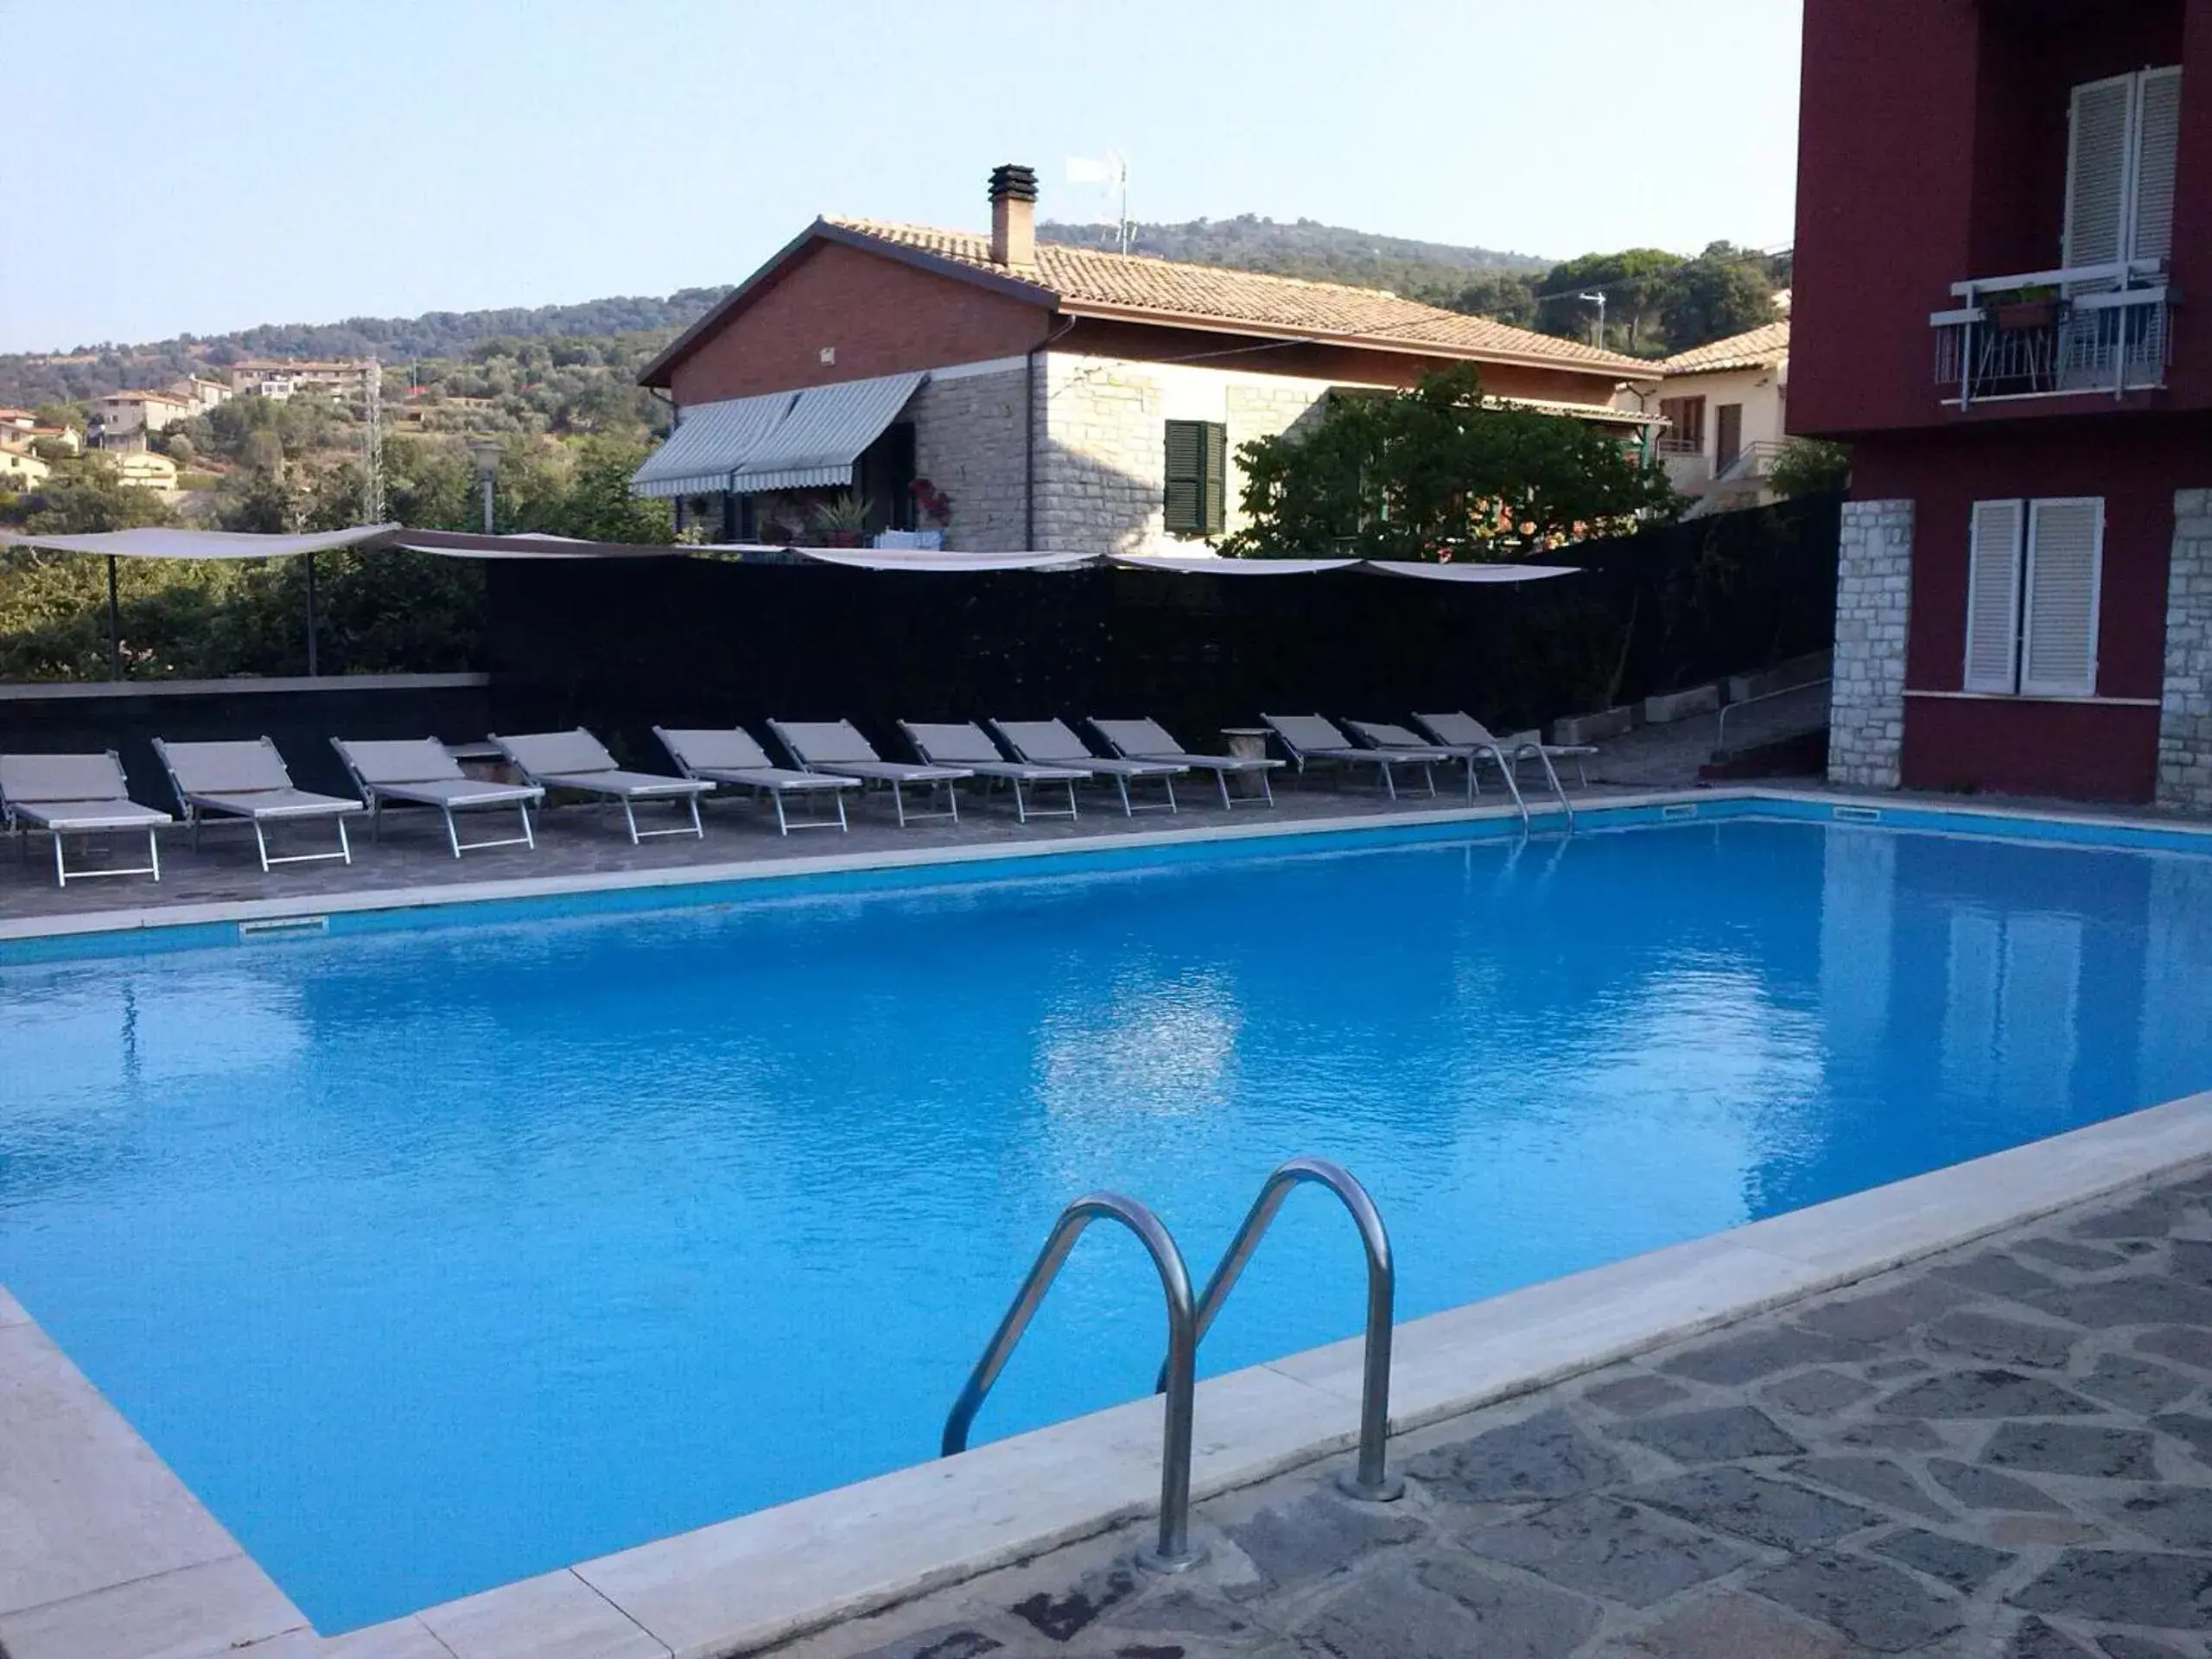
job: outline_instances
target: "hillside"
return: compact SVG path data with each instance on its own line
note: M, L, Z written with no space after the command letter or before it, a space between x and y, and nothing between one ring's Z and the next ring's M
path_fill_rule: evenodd
M1501 271L1538 274L1554 263L1529 255L1384 236L1303 219L1286 223L1249 214L1225 219L1198 219L1179 224L1141 223L1133 226L1132 251L1152 256L1392 290L1411 297L1458 294L1476 273ZM1045 222L1038 227L1042 240L1112 249L1116 242L1112 225Z

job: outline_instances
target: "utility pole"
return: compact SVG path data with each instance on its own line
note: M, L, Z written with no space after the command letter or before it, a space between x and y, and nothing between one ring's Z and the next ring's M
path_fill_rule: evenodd
M365 429L364 467L363 522L371 525L384 522L385 496L381 467L381 365L374 357L370 358L365 379Z
M1606 296L1603 289L1582 292L1577 298L1585 302L1595 305L1597 315L1595 337L1592 343L1601 350L1605 346L1605 321L1606 308Z

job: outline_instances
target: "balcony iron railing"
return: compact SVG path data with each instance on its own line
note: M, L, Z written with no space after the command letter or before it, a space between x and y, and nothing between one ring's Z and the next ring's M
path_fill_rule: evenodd
M2169 352L2168 315L2171 299L2161 260L2129 262L1972 280L1952 286L1963 305L1929 316L1936 335L1935 379L1961 408L1986 400L2105 393L2114 397L2163 385Z

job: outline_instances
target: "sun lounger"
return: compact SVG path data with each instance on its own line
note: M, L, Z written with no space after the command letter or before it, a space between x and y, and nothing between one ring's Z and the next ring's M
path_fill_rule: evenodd
M698 798L716 786L710 781L623 770L597 737L581 727L569 731L489 738L530 783L544 789L565 789L620 801L633 846L645 837L690 834L703 839ZM670 829L640 831L633 812L637 802L670 799L689 807L690 823Z
M1486 757L1495 761L1515 802L1527 817L1513 771L1502 749L1494 742L1447 744L1425 738L1408 728L1395 723L1347 720L1344 724L1362 742L1379 749L1447 751L1450 758L1459 760L1465 771L1466 797L1471 802L1480 793L1476 774L1478 762Z
M520 845L535 849L529 809L543 799L544 790L537 786L493 783L467 777L454 754L437 739L330 741L369 808L373 840L380 836L381 808L387 798L435 808L442 816L454 855L458 859L465 850ZM455 811L512 806L519 810L522 833L519 836L465 842L458 836Z
M131 801L118 755L112 750L103 753L0 755L0 821L21 838L27 855L30 829L43 830L52 835L58 886L65 887L70 878L146 874L159 880L157 830L175 822L169 813ZM149 864L142 867L69 869L65 858L64 836L141 830L147 833Z
M276 864L352 859L345 818L365 809L359 801L296 790L274 743L265 735L256 740L173 742L156 738L152 744L169 778L198 849L200 824L209 815L245 819L252 824L264 872ZM273 856L269 852L266 829L276 822L329 817L335 824L339 845L336 851Z
M1114 779L1126 817L1138 810L1165 810L1173 814L1178 810L1173 788L1174 777L1187 773L1188 765L1179 762L1103 758L1091 753L1065 722L1056 718L1049 721L1014 721L994 720L988 723L1018 758L1034 765L1077 766ZM1156 778L1165 786L1165 802L1139 807L1131 802L1130 783Z
M957 798L953 785L976 774L965 767L885 761L849 721L830 722L787 722L771 720L767 724L778 739L805 770L889 785L900 828L914 818L945 817L958 821ZM905 806L903 788L914 783L944 789L946 805L944 810L909 811Z
M1006 760L982 728L971 722L921 723L900 721L899 727L923 760L933 764L964 767L981 778L1006 779L1012 786L1019 821L1026 823L1029 816L1077 817L1075 785L1096 775L1090 766L1056 766ZM1024 790L1025 784L1065 784L1068 803L1065 811L1030 808Z
M1279 715L1262 714L1262 719L1281 743L1301 778L1311 765L1373 767L1391 800L1399 798L1395 772L1402 766L1420 768L1430 796L1437 794L1433 766L1454 758L1445 748L1374 748L1356 746L1332 722L1321 715Z
M1232 775L1255 778L1260 785L1260 795L1245 798L1270 806L1274 805L1269 772L1287 764L1274 758L1228 756L1192 753L1185 750L1159 722L1151 719L1109 720L1093 717L1086 721L1118 757L1129 760L1173 763L1215 773L1225 811L1236 804L1227 781Z
M1587 788L1587 779L1582 765L1584 758L1599 752L1593 745L1545 745L1534 731L1497 738L1484 723L1462 711L1446 714L1414 715L1414 721L1427 735L1455 749L1479 748L1497 754L1502 766L1509 759L1516 767L1522 759L1538 759L1554 790L1560 788L1553 761L1556 759L1573 759L1580 786Z
M772 802L780 833L787 836L791 828L823 827L849 830L843 792L861 786L858 779L776 766L752 734L741 728L654 728L655 734L685 776L753 791L756 797L766 794ZM835 810L835 817L789 818L785 798L791 795L826 798Z

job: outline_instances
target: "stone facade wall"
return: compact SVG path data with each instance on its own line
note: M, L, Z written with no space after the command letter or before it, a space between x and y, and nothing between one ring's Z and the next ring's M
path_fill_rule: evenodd
M2199 813L2212 813L2212 489L2177 491L2175 504L2175 531L2170 564L2156 800L2160 805Z
M1842 512L1833 676L1828 778L1832 783L1852 787L1892 789L1899 785L1914 511L1910 499L1846 502Z
M977 373L940 372L919 391L904 412L915 426L916 471L951 499L951 518L944 529L947 549L982 552L1025 551L1027 542L1023 401L1027 381L1023 365ZM1038 376L1041 404L1042 373Z
M1255 437L1281 433L1314 416L1330 390L1330 382L1068 353L1049 353L1039 471L1038 541L1041 549L1164 554L1202 550L1204 543L1166 533L1164 523L1166 422L1172 419L1205 420L1225 425L1230 453L1226 531L1240 527L1241 474L1233 459L1236 447Z

